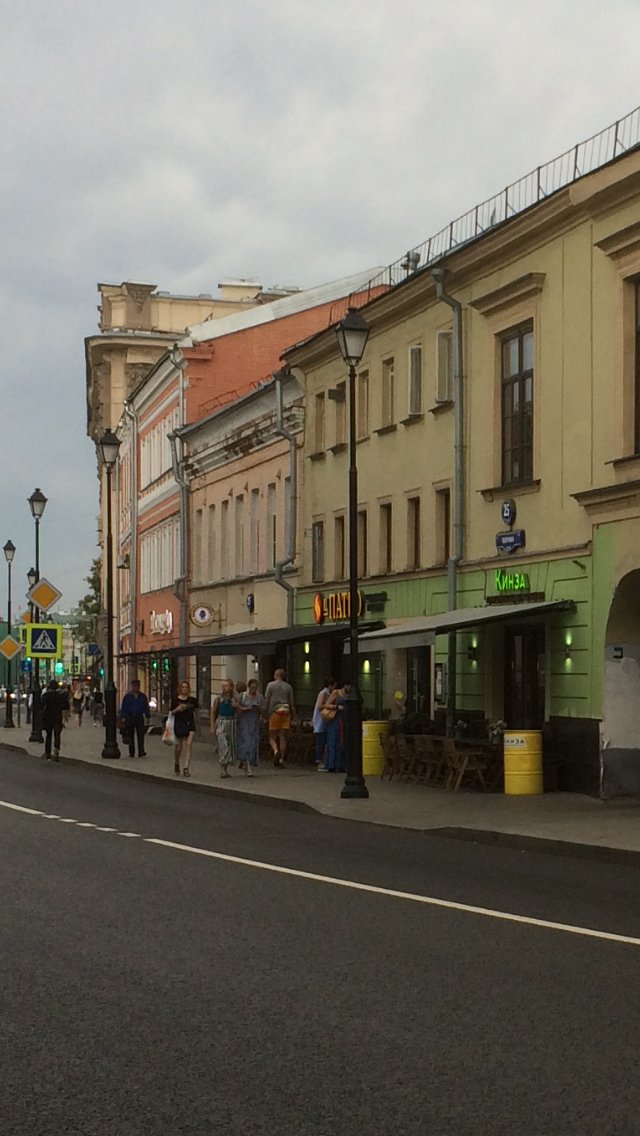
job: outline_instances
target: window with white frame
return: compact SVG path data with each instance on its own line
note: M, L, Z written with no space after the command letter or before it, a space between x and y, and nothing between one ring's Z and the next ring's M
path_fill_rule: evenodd
M180 572L180 530L178 518L164 522L142 535L140 539L140 566L141 592L146 593L172 586Z
M419 343L409 347L408 372L409 383L408 398L408 416L423 414L423 408L422 347Z
M148 486L172 468L171 446L168 435L178 427L180 422L179 408L175 407L158 422L140 439L140 480L141 488Z
M256 488L251 490L250 503L250 560L249 571L253 574L257 574L259 570L260 528L260 490Z
M217 543L216 538L216 508L215 504L209 504L207 512L207 529L206 542L207 548L205 577L207 582L212 582L215 578L216 554Z
M238 495L235 500L235 576L243 576L245 573L245 554L244 513L244 495Z
M267 565L269 569L273 569L277 562L277 523L276 500L276 487L275 483L269 483L267 490L267 554L268 560Z
M220 515L220 575L223 579L229 577L229 499L224 499L221 504Z

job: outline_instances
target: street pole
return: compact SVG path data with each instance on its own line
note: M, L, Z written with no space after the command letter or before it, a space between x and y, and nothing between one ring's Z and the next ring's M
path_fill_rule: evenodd
M348 367L349 457L348 489L349 547L349 632L350 654L350 689L345 698L346 724L346 758L347 768L345 781L341 791L341 797L349 799L370 797L363 774L362 707L359 686L359 659L358 626L359 610L357 521L358 517L358 496L356 418L356 369L363 355L369 332L368 324L355 309L351 308L335 330L343 358Z
M15 552L15 547L11 541L7 541L4 547L4 552L7 564L8 580L7 617L7 634L11 637L12 629L12 563ZM12 661L8 658L6 670L7 677L6 688L5 719L4 728L14 728L12 696ZM18 702L20 695L19 683L18 688Z
M41 713L40 662L39 658L32 657L32 729L29 738L29 742L43 744ZM40 539L39 535L40 515L34 515L35 525L35 568L36 584L40 578ZM34 623L38 625L40 618L40 608L34 604Z
M104 698L105 712L105 740L101 755L103 759L120 759L120 752L117 742L117 694L114 678L114 657L113 644L114 610L113 551L112 513L112 471L118 457L119 439L108 429L99 443L99 447L106 472L107 522L106 554L107 614L106 656L107 670Z

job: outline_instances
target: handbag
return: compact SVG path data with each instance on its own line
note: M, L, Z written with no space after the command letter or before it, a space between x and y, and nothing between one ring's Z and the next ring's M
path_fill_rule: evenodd
M162 736L162 742L169 746L173 746L175 743L175 720L174 716L171 712L167 717Z
M321 708L320 713L321 718L326 721L333 721L337 714L337 706L325 706Z

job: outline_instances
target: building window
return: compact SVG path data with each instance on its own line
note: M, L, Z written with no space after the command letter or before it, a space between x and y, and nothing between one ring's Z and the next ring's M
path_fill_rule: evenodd
M194 524L194 535L193 564L192 568L194 581L198 582L201 580L202 568L202 535L203 513L203 509L197 509L195 513Z
M437 331L436 338L436 386L435 397L436 403L445 403L451 401L453 397L453 334L451 330Z
M640 453L640 280L635 280L634 310L635 367L634 384L635 387L634 416L634 454Z
M342 382L336 385L335 410L335 442L337 446L346 443L346 383Z
M314 442L314 453L324 452L325 448L325 393L320 393L315 396Z
M414 345L409 348L409 373L408 412L409 416L422 414L423 404L422 388L423 384L422 371L422 349L421 345Z
M450 557L451 551L451 520L450 491L448 487L436 490L435 498L436 514L435 520L436 542L436 565L446 565Z
M368 575L368 522L366 510L360 510L357 516L357 574L360 579Z
M407 559L408 567L412 569L420 567L421 561L421 505L420 498L417 496L408 498L407 505Z
M381 422L383 427L393 424L395 420L395 366L393 358L388 358L382 362L382 382L381 386L382 404L382 411Z
M257 574L259 570L259 526L260 496L259 489L254 489L251 491L250 504L250 573Z
M226 498L221 504L220 517L220 574L223 579L229 577L229 534L228 530L229 524L229 502Z
M140 539L140 570L141 592L146 593L172 586L180 572L180 527L177 519L172 519L143 534Z
M277 562L277 526L276 503L276 487L275 483L269 483L267 490L267 542L268 568L273 569Z
M324 581L324 521L317 521L312 524L312 581L315 583L320 583Z
M356 407L356 433L358 439L363 439L367 437L369 433L369 424L368 420L369 410L369 375L368 370L358 373L356 381L357 386Z
M533 475L532 455L533 449L533 326L529 323L511 331L501 338L502 437L502 483L506 485L530 481Z
M385 503L380 506L379 514L380 526L380 574L390 574L393 569L392 516L392 507L391 503Z
M341 580L345 578L345 553L346 549L345 536L345 517L341 515L334 518L334 575L337 580Z
M244 495L238 495L235 500L235 576L243 576L245 572L244 539Z
M215 578L216 542L216 508L215 504L208 505L207 532L207 573L206 578L208 582L213 582Z

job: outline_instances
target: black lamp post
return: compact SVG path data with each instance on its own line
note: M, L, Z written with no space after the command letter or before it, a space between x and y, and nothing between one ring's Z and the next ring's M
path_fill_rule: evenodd
M7 565L8 576L7 623L7 634L11 636L12 622L12 599L11 580L12 564L15 553L15 547L9 539L6 543L3 549ZM12 698L12 664L11 660L7 660L7 681L6 685L7 689L5 709L5 720L4 724L5 728L14 728Z
M112 472L117 460L120 441L113 431L107 429L98 443L99 454L106 473L107 532L106 547L107 620L106 637L106 659L107 669L104 699L105 711L105 741L101 755L103 759L120 759L120 752L117 742L117 694L114 678L113 636L114 618L112 503Z
M43 743L41 716L41 696L39 666L39 659L32 658L31 681L32 709L32 728L29 741L36 743ZM40 574L39 526L48 500L40 488L36 488L28 500L35 525L35 577L34 584L39 580ZM33 604L33 623L39 623L39 608Z
M341 798L367 798L369 794L363 774L362 731L362 717L359 684L358 627L358 568L357 513L358 498L356 448L356 368L362 359L369 333L368 325L360 313L355 308L349 308L345 316L335 329L342 356L348 367L349 379L349 472L348 495L350 661L350 691L346 700L347 730L347 771L344 785L341 791Z

